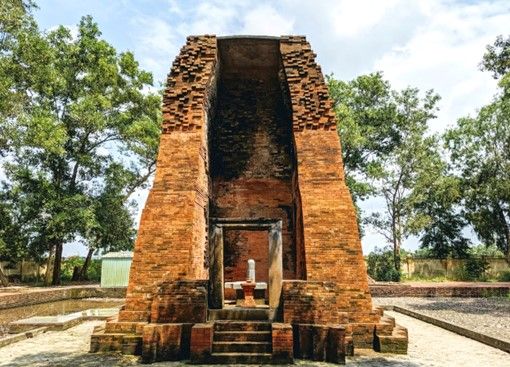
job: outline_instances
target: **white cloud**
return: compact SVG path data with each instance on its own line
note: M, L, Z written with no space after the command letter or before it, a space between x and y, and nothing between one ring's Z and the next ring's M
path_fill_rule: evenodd
M276 36L290 34L292 33L293 25L294 22L291 16L285 16L280 14L272 7L268 5L262 5L256 7L245 14L243 18L243 26L240 34L255 35L269 35Z
M177 35L169 23L160 18L140 16L132 20L133 24L139 31L134 45L134 49L136 56L140 61L143 68L153 72L159 80L163 80L163 76L167 74L174 56L178 51L181 46Z
M395 87L402 88L409 85L418 87L423 90L434 88L442 97L441 110L436 121L432 122L431 127L434 131L440 131L463 115L475 112L476 109L490 100L495 91L495 82L488 73L480 72L478 66L487 44L492 42L498 34L502 33L510 22L509 6L501 2L495 3L491 7L487 3L466 5L437 2L428 2L428 7L423 10L427 19L426 23L419 27L414 37L404 44L396 46L374 61L373 69L382 70Z
M350 37L352 38L361 34L366 34L370 32L374 26L383 21L385 16L392 10L398 2L397 0L382 0L378 1L370 0L359 0L355 1L343 0L328 4L329 11L322 15L326 15L332 19L334 33L339 36Z

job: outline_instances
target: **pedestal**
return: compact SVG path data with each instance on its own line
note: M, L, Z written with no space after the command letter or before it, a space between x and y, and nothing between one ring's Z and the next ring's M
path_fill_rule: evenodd
M254 290L256 286L256 282L245 282L241 284L241 285L244 295L244 299L242 303L241 304L242 307L247 307L252 308L256 307L256 305L254 297Z

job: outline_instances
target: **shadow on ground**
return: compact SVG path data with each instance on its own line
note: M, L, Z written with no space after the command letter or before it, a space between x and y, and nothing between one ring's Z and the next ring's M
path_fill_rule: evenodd
M98 366L102 367L121 366L142 366L138 361L138 357L126 356L115 353L92 354L88 353L78 354L73 354L62 352L53 352L49 353L26 354L21 357L16 358L7 363L0 363L0 367L19 367L23 366L40 367L58 367L71 366L94 367ZM358 356L350 358L347 362L347 365L361 367L377 367L381 366L404 367L418 367L422 365L405 360L399 361L394 359L400 357L377 357ZM322 362L316 362L301 360L296 360L295 365L279 365L282 366L313 366L317 367L336 366L338 365ZM193 366L184 362L157 362L149 366L158 367L166 366L170 367L185 366ZM217 367L219 365L192 365L198 367L203 366ZM251 367L252 365L246 365Z

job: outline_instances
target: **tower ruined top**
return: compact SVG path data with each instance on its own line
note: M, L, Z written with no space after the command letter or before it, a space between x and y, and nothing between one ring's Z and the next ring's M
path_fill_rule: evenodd
M335 130L336 126L333 104L329 97L320 66L315 61L316 56L304 36L267 37L263 36L239 36L217 37L213 35L190 36L175 60L167 79L167 85L163 100L163 132L166 133L177 130L182 131L190 131L203 128L203 122L206 121L204 106L209 104L210 91L214 86L215 77L212 77L218 67L218 48L229 49L236 53L233 57L255 64L266 59L259 57L269 51L268 49L277 47L280 72L284 74L288 84L288 91L292 96L293 130L298 131L306 129L316 130L318 129Z

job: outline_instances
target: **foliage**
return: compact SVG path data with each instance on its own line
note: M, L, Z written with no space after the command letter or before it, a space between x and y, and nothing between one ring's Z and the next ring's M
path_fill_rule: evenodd
M450 152L453 165L458 172L461 180L464 209L465 216L482 242L488 245L496 245L505 255L510 262L510 115L510 99L504 98L497 98L494 102L482 108L475 118L467 117L459 119L456 127L447 131L445 139Z
M383 79L382 73L367 74L348 82L336 80L333 75L327 76L327 80L330 97L333 99L338 122L337 128L342 140L342 150L344 169L347 183L355 200L363 200L377 192L371 181L373 176L378 176L381 168L381 158L387 156L400 142L400 127L394 117L397 111L397 106L392 96L392 91L389 82Z
M391 247L379 248L376 247L373 251L368 254L367 259L367 269L368 273L374 280L381 281L400 281L401 275L400 269L397 271L394 266L393 251Z
M488 260L484 257L468 257L465 262L463 266L454 275L454 279L458 280L469 281L487 281L488 279L487 272L490 268Z
M445 259L449 257L456 258L465 258L468 253L470 241L461 234L466 224L458 208L461 199L460 184L459 179L448 173L444 162L439 162L440 165L434 173L436 177L430 176L425 185L422 185L419 190L421 199L415 206L418 216L422 222L421 230L420 247L428 250L428 256L441 259Z
M478 244L480 245L470 247L469 250L469 256L477 257L498 258L504 258L504 255L498 247L493 244L494 245L488 245Z
M152 84L152 74L141 70L132 52L119 53L103 39L96 23L88 16L80 20L77 36L73 36L68 28L62 26L48 33L40 32L30 16L26 26L12 33L7 49L0 54L0 94L9 104L0 104L0 129L2 133L5 158L4 168L8 179L4 191L21 197L21 204L30 209L12 208L17 213L23 213L22 223L31 242L36 242L46 251L56 251L53 283L59 283L60 260L63 244L81 237L94 249L107 246L131 247L133 238L132 221L126 204L131 193L146 184L148 177L154 172L160 125L160 94L147 91ZM13 243L11 237L5 243ZM107 226L112 234L108 237Z
M495 79L500 79L499 84L506 95L510 90L510 36L505 40L500 34L496 39L493 45L488 45L481 64L483 70L490 71Z
M68 281L72 280L73 274L75 268L80 269L83 265L86 260L82 257L78 256L72 256L63 260L62 265L62 280ZM88 276L88 280L93 281L99 281L101 276L101 260L97 259L93 259L89 268Z
M416 88L407 88L401 91L393 90L389 82L383 79L382 73L375 73L359 77L349 82L337 81L331 75L327 79L330 94L335 103L335 110L339 121L338 130L342 140L343 160L347 183L355 200L359 201L378 194L384 198L386 206L384 213L377 212L362 220L363 223L371 225L393 245L395 269L399 269L401 243L407 236L419 230L419 217L415 215L414 205L418 197L415 187L428 175L428 179L432 178L436 170L431 169L440 161L436 147L437 143L435 137L425 137L428 120L435 118L439 96L432 91L426 92L422 98Z
M420 247L411 254L413 258L433 258L434 256L431 250L427 247Z
M503 271L505 272L501 272L498 277L498 281L503 282L510 282L510 271Z
M435 107L439 97L429 91L423 99L419 97L417 89L406 89L395 95L395 99L398 104L398 113L396 117L400 121L401 129L400 144L389 154L381 160L381 169L380 176L374 179L378 188L377 192L384 198L385 208L383 212L374 213L365 220L381 234L392 244L394 252L394 263L395 269L400 269L400 250L403 240L412 234L419 232L425 224L422 216L416 209L416 204L423 201L423 190L429 186L430 181L436 179L441 161L436 149L437 143L435 136L425 136L429 119L434 118Z

